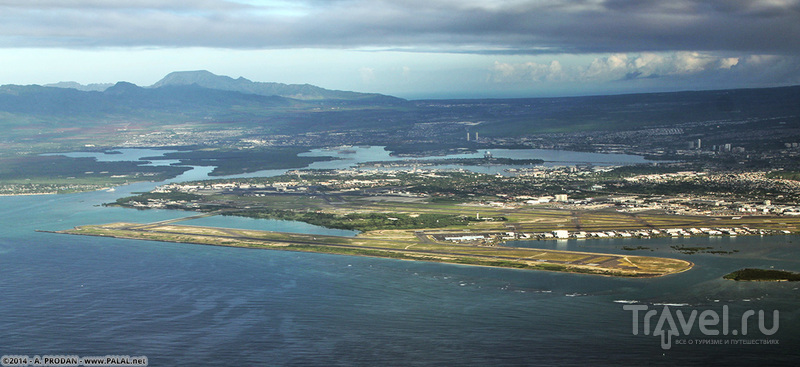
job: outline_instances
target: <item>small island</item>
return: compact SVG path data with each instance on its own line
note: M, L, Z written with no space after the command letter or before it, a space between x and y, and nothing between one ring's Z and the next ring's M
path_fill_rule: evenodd
M738 270L724 276L724 279L739 281L800 281L800 273L780 270L747 268L745 269Z

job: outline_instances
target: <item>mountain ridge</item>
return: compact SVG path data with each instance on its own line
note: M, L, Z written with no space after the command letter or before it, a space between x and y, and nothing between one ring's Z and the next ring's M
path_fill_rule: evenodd
M203 117L211 114L216 116L235 107L261 109L288 106L299 102L288 98L277 96L265 96L205 88L196 85L174 86L166 86L158 88L144 88L128 82L119 82L101 92L95 91L83 91L71 88L49 87L37 85L0 85L0 111L8 113L45 118L68 115L74 117L102 119L109 116L146 116L154 114L171 114L177 116L186 116Z
M303 100L353 100L376 99L402 99L395 97L372 93L365 93L327 89L309 84L289 84L270 82L254 82L243 77L235 79L229 76L217 75L205 70L198 70L194 71L173 71L151 86L151 88L158 88L166 86L185 85L195 84L205 88L268 96L274 95L289 98Z
M360 140L332 139L337 142L383 144L398 142L423 142L437 147L445 141L463 141L465 131L473 132L486 139L516 139L527 135L543 139L573 133L638 131L651 128L674 128L668 133L674 141L681 142L697 137L727 134L724 143L735 143L744 133L763 137L775 146L800 141L800 95L800 86L750 89L550 98L447 100L424 100L408 101L386 96L348 100L334 99L305 100L255 94L252 90L236 91L202 87L197 82L220 88L215 82L228 83L230 88L265 87L243 78L221 77L208 72L177 73L156 87L142 87L122 81L101 92L33 85L0 85L0 123L5 135L0 138L0 149L6 141L19 149L32 142L47 144L81 141L97 145L97 141L117 141L122 138L119 131L134 140L146 133L160 131L165 126L182 124L196 131L234 130L243 136L270 134L287 135L324 132L358 136ZM628 134L619 134L600 143L616 144ZM591 149L596 142L587 140L575 149ZM98 130L105 136L99 140L94 137Z
M271 97L276 96L304 101L343 101L376 102L381 103L402 102L406 100L392 96L374 93L363 93L359 92L328 89L309 84L288 84L272 82L255 82L243 77L235 78L223 75L218 75L206 70L197 70L193 71L173 71L152 85L137 87L151 89L157 89L165 87L186 86L195 85L202 88ZM103 92L125 82L111 83L97 83L84 85L73 81L62 81L41 86L68 89L73 89L86 92Z
M94 91L101 92L113 86L116 83L92 83L84 85L74 81L62 81L62 82L47 84L41 86L50 87L70 89L75 89L81 91Z

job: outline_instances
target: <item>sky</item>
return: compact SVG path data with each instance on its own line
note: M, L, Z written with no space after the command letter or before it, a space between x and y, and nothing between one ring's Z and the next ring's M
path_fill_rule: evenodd
M125 81L149 87L171 71L201 70L256 81L319 85L324 88L388 94L406 98L479 98L560 96L783 86L800 84L800 0L391 0L130 0L0 0L0 84L45 84L72 80L83 84Z

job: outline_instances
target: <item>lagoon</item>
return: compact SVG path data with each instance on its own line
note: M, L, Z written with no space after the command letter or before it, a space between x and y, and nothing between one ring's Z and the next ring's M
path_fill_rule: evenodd
M541 159L545 161L541 166L547 167L562 166L573 166L579 164L589 164L597 166L626 165L652 162L641 156L622 154L610 154L540 149L492 149L490 151L493 157L500 158L523 159ZM359 163L378 161L397 161L409 159L405 157L395 157L382 147L372 146L370 147L356 147L315 149L306 153L302 153L301 156L326 156L338 158L338 160L312 163L308 168L313 169L341 169L353 167ZM465 169L481 173L491 174L502 173L508 169L518 169L532 166L506 165L476 166L452 165L438 165L424 168L453 169ZM472 153L449 154L444 156L414 157L422 161L429 159L474 158L482 158L485 152L484 150Z

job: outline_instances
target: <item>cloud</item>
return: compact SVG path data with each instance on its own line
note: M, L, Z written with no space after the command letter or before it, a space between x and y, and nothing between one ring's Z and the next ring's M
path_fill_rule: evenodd
M166 47L202 47L256 49L285 48L370 48L444 52L533 54L552 53L654 53L672 51L729 52L748 54L797 54L800 48L800 0L650 0L636 1L614 0L507 0L489 1L467 0L316 0L294 1L218 0L139 1L93 0L0 0L0 47L66 47L71 48L145 46Z
M610 80L617 79L648 78L696 74L721 69L729 69L738 64L739 59L735 57L723 57L697 52L675 52L677 53L661 54L647 53L634 56L623 54L617 54L602 58L595 59L582 76L588 79Z
M246 8L253 8L247 2L208 0L173 0L168 2L157 0L141 0L123 2L116 0L24 0L0 0L0 6L10 8L26 9L38 11L47 11L61 9L99 10L106 9L167 9L180 10L217 9Z
M375 73L375 69L373 68L367 67L363 67L359 69L359 71L362 82L365 84L369 84L375 82L376 78Z
M673 53L614 54L595 58L586 64L573 65L565 67L556 59L547 64L531 62L521 63L509 63L495 62L490 69L488 79L493 82L502 83L553 82L561 81L568 82L606 82L624 80L695 76L730 71L742 63L740 58L734 57L717 56L712 54L695 52L677 52ZM787 61L785 57L749 56L746 63L749 70L758 64L761 68L768 63L777 64L781 61Z
M568 94L585 87L600 90L621 86L657 89L664 85L676 88L708 88L772 86L800 83L800 9L800 0L443 0L108 0L0 0L0 50L27 54L32 50L92 51L96 54L129 50L157 50L175 54L175 48L190 54L239 50L255 58L257 53L291 55L290 68L300 70L303 59L338 65L336 77L376 89L400 85L405 92L414 88L495 90L499 95L506 88L524 94L532 88L550 87ZM348 62L325 60L318 55L359 55ZM196 67L207 68L208 58L200 58ZM220 56L220 60L233 64L233 57ZM321 69L307 66L306 76ZM260 62L277 62L264 55Z
M529 62L517 64L495 62L488 77L489 81L494 82L514 82L518 81L549 82L561 80L570 78L564 71L559 60L554 60L547 64Z

